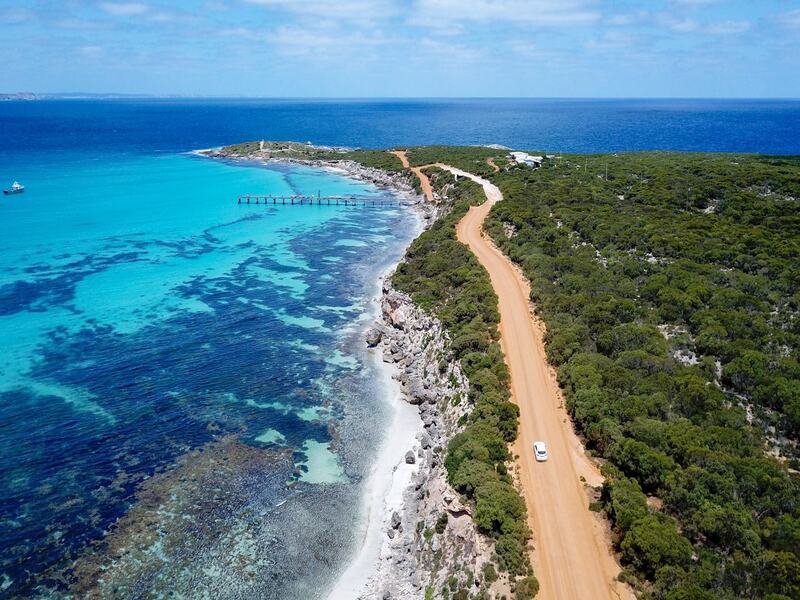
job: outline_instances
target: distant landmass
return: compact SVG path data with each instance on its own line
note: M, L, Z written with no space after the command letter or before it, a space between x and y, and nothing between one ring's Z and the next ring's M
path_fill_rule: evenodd
M0 100L4 101L27 100L80 99L94 99L98 100L117 99L160 98L190 98L196 96L186 95L125 94L119 93L97 93L75 92L53 93L15 92L0 93Z
M8 101L11 100L37 100L42 98L42 96L38 94L27 92L17 92L15 93L4 93L0 94L0 100Z

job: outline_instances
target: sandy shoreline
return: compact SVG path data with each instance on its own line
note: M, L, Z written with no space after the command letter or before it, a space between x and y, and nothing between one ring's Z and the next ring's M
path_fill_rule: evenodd
M407 402L398 381L399 377L397 366L386 361L380 348L368 349L373 368L379 373L385 400L391 409L391 418L386 425L381 446L375 458L362 495L364 521L357 549L326 596L327 600L351 600L362 597L371 579L375 577L384 547L385 532L389 529L392 514L404 511L404 494L419 466L405 462L405 455L410 450L417 453L418 439L424 427L417 408ZM381 321L381 304L384 283L398 266L394 263L378 278L370 297L371 308L369 314L370 328ZM424 230L426 221L421 211L416 211L418 219L412 241ZM328 166L326 170L349 177L347 169ZM359 338L363 340L368 332L362 328Z
M380 563L391 557L387 534L392 527L393 518L407 521L410 516L407 503L407 496L413 480L422 467L417 461L409 463L406 456L411 451L415 456L420 453L420 441L424 428L419 409L411 403L398 382L401 378L397 364L385 357L386 348L377 347L367 351L381 380L384 400L391 410L391 417L386 425L382 443L375 458L362 495L363 522L355 551L326 595L327 600L348 600L377 597L369 590L378 584ZM418 220L411 242L430 225L433 219L432 207L426 205L402 176L392 175L380 170L368 168L351 161L330 162L298 159L250 157L235 158L220 154L220 148L194 150L193 155L244 163L269 164L298 164L315 168L373 185L409 200ZM382 302L385 292L385 283L398 265L393 263L377 280L370 296L371 309L365 320L372 326L387 327L383 320ZM359 336L363 340L367 332L365 327Z
M391 515L395 512L403 511L403 496L418 465L405 463L405 453L418 445L417 439L423 428L422 421L416 408L405 401L400 388L393 376L396 372L396 368L384 362L378 352L371 352L384 385L385 399L390 404L393 415L385 431L382 445L375 459L363 496L363 511L365 522L358 549L327 596L328 600L351 600L362 595L370 579L375 575L380 558L385 534L390 525Z
M415 305L410 297L392 288L389 276L398 265L393 265L378 281L380 287L372 297L380 307L380 313L373 315L374 327L362 334L375 359L386 364L378 367L392 415L363 491L363 524L358 534L357 548L325 596L329 600L417 600L425 595L425 589L442 589L460 571L473 573L465 584L476 593L483 588L500 595L510 593L505 574L487 587L480 580L485 566L493 561L494 543L479 532L472 518L472 508L463 504L448 482L444 459L449 440L460 428L459 420L469 409L467 399L469 384L457 361L451 361L442 369L442 357L450 355L450 339L441 323ZM203 156L250 164L298 164L332 172L405 197L419 219L420 226L415 238L433 223L442 205L433 205L413 190L408 173L389 173L348 160L326 161L307 159L268 158L258 155L230 157L214 149L196 153Z

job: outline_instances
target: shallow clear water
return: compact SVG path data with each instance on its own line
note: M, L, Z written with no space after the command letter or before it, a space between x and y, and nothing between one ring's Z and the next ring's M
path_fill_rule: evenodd
M360 336L378 273L398 259L415 228L415 219L405 211L237 206L236 196L249 193L375 194L379 191L328 173L305 168L269 169L229 165L182 153L195 149L253 139L286 139L366 147L436 143L462 144L499 143L520 148L585 152L654 149L800 154L800 101L476 99L458 100L163 100L0 102L0 183L6 188L15 178L27 185L26 193L0 200L0 597L70 591L75 595L237 598L318 598L353 550L360 523L360 488L388 420L384 386Z
M417 225L408 209L349 209L330 207L272 207L237 205L236 196L246 193L383 195L379 190L327 172L302 167L262 168L233 165L186 155L115 155L102 158L61 155L53 162L17 161L14 176L28 184L27 193L2 200L0 227L0 472L1 585L5 594L28 593L33 588L85 591L114 562L100 591L168 588L180 592L287 598L319 594L351 549L358 520L358 487L380 438L387 413L375 367L364 352L360 333L379 272L398 259ZM118 548L139 548L140 555L127 558ZM110 536L104 537L111 523L127 514ZM202 526L186 531L188 521Z

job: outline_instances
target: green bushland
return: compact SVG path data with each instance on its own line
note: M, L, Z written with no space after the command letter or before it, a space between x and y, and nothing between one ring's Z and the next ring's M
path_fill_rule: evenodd
M459 360L470 385L468 400L473 408L464 421L462 431L455 435L448 446L445 462L450 483L475 506L474 519L480 530L496 540L495 548L499 567L514 576L528 577L520 589L530 590L535 584L527 554L527 541L531 535L526 524L526 507L507 473L505 463L512 458L507 446L517 435L518 407L509 401L509 376L499 344L497 299L486 272L471 252L456 239L455 226L470 206L486 200L481 188L469 180L459 180L448 193L452 207L412 243L403 262L399 266L392 280L396 288L409 294L416 304L435 315L444 325L451 339L449 360ZM429 173L434 186L453 182L452 176L432 168Z
M781 600L800 597L800 490L797 442L800 431L800 317L800 158L741 155L655 153L571 156L545 161L543 168L510 167L497 174L484 162L489 156L505 167L505 152L480 147L456 148L442 146L408 149L412 165L442 162L492 178L506 198L494 207L486 224L489 234L532 282L532 300L547 326L546 344L549 361L556 365L569 410L589 449L605 460L602 497L626 571L622 574L645 598L679 600L754 598ZM496 299L486 275L470 252L455 240L454 226L470 205L484 200L477 187L465 180L455 185L453 209L415 242L395 277L395 285L440 318L451 334L453 358L459 358L471 383L472 413L448 450L446 462L451 483L475 504L478 526L497 539L499 564L513 572L526 572L524 510L506 475L507 442L516 436L516 407L508 402L508 378L497 341ZM533 597L538 585L524 576L516 584L517 597ZM391 171L400 167L394 156L363 155L374 166L388 157ZM787 460L781 462L766 453L783 437L780 449ZM434 186L453 179L431 168ZM689 365L675 359L680 352L695 356Z
M392 172L396 172L403 171L402 163L398 157L386 151L380 150L354 150L331 158L338 160L350 160L361 163L365 166Z
M628 578L644 597L673 600L695 598L800 598L800 485L797 472L797 441L800 430L800 317L800 158L702 154L638 153L615 156L569 156L547 161L540 170L517 167L490 176L506 197L492 209L486 228L495 241L529 278L536 309L547 325L546 343L549 360L556 366L570 412L591 451L606 459L603 498ZM783 462L766 453L783 436Z
M349 150L324 149L295 142L285 142L265 141L264 150L269 152L271 157L278 158L283 157L289 159L333 161L342 160L352 160L365 166L391 172L398 172L403 171L402 163L398 157L384 150L367 150L363 149ZM246 157L260 152L260 142L246 142L223 147L223 152L234 157Z
M486 162L488 158L493 158L501 169L506 163L507 151L490 148L483 146L469 146L465 147L449 146L423 146L421 147L410 147L407 151L407 157L411 166L419 166L439 162L443 162L449 165L475 174L485 176L495 172Z

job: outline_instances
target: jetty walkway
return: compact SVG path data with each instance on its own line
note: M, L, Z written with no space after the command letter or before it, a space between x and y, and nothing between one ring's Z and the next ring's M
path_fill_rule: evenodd
M330 206L376 208L383 208L409 206L413 203L384 197L376 198L365 196L324 196L318 195L314 196L300 195L283 196L269 195L243 195L238 197L237 204L245 204L283 206L287 205L294 206Z

